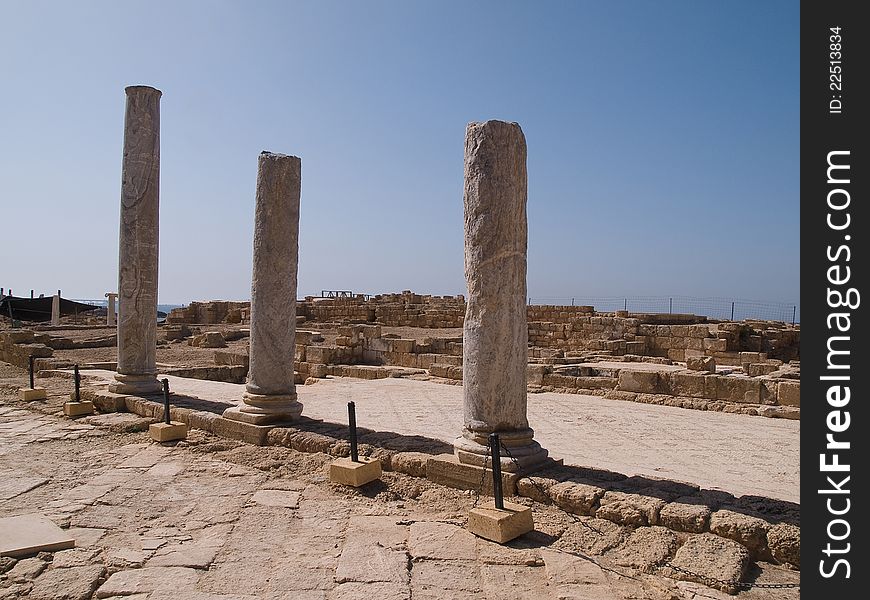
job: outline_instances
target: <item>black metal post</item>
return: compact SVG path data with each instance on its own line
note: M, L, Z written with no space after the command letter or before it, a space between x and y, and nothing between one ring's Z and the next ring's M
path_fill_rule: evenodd
M352 462L359 462L356 425L355 404L352 400L347 404L348 410L348 415L349 437L351 458Z
M734 317L735 303L733 300L731 303L731 321L734 321Z
M671 298L669 298L669 314L673 314L673 299Z
M163 389L164 416L164 423L170 426L171 422L170 415L169 391L169 382L167 378L162 379Z
M30 389L34 389L34 356L29 354L29 375Z
M792 326L795 326L796 320L796 305L793 305L793 311Z
M80 377L79 368L78 364L74 364L74 372L75 394L75 402L81 402L80 393Z
M499 436L493 433L489 435L490 451L492 463L493 479L493 492L495 507L502 510L504 509L504 504L500 458L500 443Z

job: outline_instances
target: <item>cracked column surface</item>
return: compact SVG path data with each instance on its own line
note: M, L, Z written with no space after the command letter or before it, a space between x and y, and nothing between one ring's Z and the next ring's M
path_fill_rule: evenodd
M259 425L292 420L301 414L303 405L297 401L294 378L294 354L295 346L299 216L301 189L301 161L299 157L263 152L259 156L254 230L249 372L242 406L225 410L224 417Z
M132 86L125 89L127 97L125 120L119 243L119 269L118 360L116 380L109 388L112 392L128 394L146 394L160 392L161 386L157 379L156 358L158 279L160 126L159 105L162 92L149 86Z
M467 125L465 144L464 209L465 247L465 272L467 287L467 301L463 332L464 427L462 435L454 443L455 452L461 463L482 465L487 454L488 434L497 432L516 463L502 450L502 468L508 471L525 471L547 460L547 452L535 441L527 419L527 356L528 336L526 306L527 238L527 182L525 138L519 124L492 120Z

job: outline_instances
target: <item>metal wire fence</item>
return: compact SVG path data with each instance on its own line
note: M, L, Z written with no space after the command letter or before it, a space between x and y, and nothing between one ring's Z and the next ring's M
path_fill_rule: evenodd
M800 305L795 303L771 302L748 300L735 298L680 296L620 296L598 297L585 296L565 297L530 297L528 301L529 305L563 305L592 306L599 312L613 312L623 310L638 313L673 314L695 314L713 319L738 321L748 319L778 321L795 324L800 323Z

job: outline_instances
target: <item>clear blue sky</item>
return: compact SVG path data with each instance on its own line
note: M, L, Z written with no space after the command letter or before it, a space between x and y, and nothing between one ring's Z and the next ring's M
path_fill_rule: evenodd
M162 89L160 302L249 298L257 154L263 149L301 156L303 172L299 274L299 296L330 288L375 293L406 289L437 294L464 293L462 190L465 123L492 118L519 121L528 140L529 296L666 295L726 296L796 303L799 292L799 6L797 2L403 2L33 2L0 0L0 220L3 224L0 284L18 295L62 289L66 298L99 298L117 286L117 245L125 85L146 84Z

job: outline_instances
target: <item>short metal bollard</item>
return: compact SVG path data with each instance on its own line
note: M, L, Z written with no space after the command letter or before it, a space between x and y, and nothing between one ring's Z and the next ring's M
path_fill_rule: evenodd
M64 403L64 414L69 417L73 418L92 414L94 411L94 404L90 401L83 401L81 397L81 377L78 364L74 365L74 381L75 387L74 391L71 395L71 401Z
M356 424L355 403L351 401L347 404L348 412L349 439L350 447L350 453L351 461L357 463L359 462L358 447Z
M34 356L29 354L29 381L31 390L35 388L34 381Z
M169 382L167 378L162 379L163 391L164 415L164 424L171 425L170 413L169 390Z
M490 452L492 463L493 485L493 492L495 507L502 510L504 509L504 504L500 458L500 440L498 435L494 433L489 435Z
M181 440L187 438L188 429L187 424L183 422L171 422L171 411L169 397L169 379L162 379L163 403L163 422L149 424L149 434L154 441L161 442L167 442Z
M348 404L348 417L350 452L350 458L343 457L335 459L330 466L330 478L332 482L355 487L359 487L376 480L380 478L382 471L380 459L366 457L359 459L355 407L355 403L351 400Z

